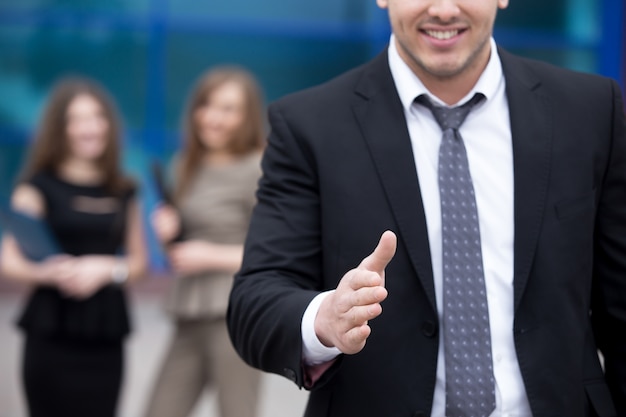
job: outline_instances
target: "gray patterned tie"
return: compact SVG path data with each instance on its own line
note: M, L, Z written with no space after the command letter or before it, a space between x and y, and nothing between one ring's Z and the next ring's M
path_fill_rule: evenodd
M415 100L430 109L444 134L439 150L439 182L442 223L443 306L443 321L446 379L446 417L488 417L495 408L495 394L488 309L483 269L477 207L464 144L458 130L473 106L485 97L477 93L471 100L461 106L450 108L436 106L423 94Z

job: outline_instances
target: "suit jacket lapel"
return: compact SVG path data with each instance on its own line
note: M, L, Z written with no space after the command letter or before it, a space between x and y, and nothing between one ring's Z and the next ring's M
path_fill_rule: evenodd
M399 242L407 252L433 308L436 312L436 303L429 243L425 217L411 144L403 109L390 73L386 52L381 54L372 62L357 86L356 92L360 97L353 110L371 154L386 194L388 201L399 227L397 231Z
M412 149L402 106L396 92L394 83L390 73L385 51L372 62L354 91L361 97L353 110L371 154L399 228L397 233L407 252L433 308L437 310L426 222ZM506 81L506 91L509 107L513 146L514 170L514 213L515 218L514 275L515 309L519 306L531 269L546 203L550 166L552 135L552 108L547 97L541 93L541 84L534 73L523 62L503 50L499 50Z
M521 300L528 280L534 257L545 207L550 171L551 148L553 131L552 108L547 97L542 94L540 81L524 62L502 50L499 50L506 81L506 91L509 107L513 147L514 171L514 207L515 229L514 256L514 283L515 311Z

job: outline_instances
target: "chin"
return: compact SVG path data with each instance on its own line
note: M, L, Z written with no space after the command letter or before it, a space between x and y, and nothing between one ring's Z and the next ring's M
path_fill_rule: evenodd
M436 78L443 79L450 79L460 74L462 74L465 68L464 66L457 62L451 63L448 62L444 63L440 63L433 65L428 65L424 66L424 70L432 76Z
M214 142L210 142L204 143L205 150L206 149L210 151L221 151L227 148L228 146L228 142L226 141L212 141Z
M80 151L76 153L76 157L83 160L88 161L96 161L100 159L104 153L104 149L100 149L96 150L85 150L81 152Z

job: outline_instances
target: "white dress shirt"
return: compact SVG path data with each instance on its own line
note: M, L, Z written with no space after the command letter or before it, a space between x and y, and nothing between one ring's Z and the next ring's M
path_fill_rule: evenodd
M481 243L490 320L493 366L496 385L496 408L490 417L532 417L515 350L513 335L514 304L513 279L514 205L513 154L508 104L505 93L505 81L495 42L491 38L491 55L486 68L473 89L454 106L465 104L477 93L481 93L487 98L472 109L459 130L465 145L478 208ZM443 135L431 112L424 106L414 104L414 99L421 94L427 94L435 104L445 105L441 100L431 94L398 54L393 34L388 51L389 64L398 94L403 105L411 141L425 213L431 254L439 323L443 327L441 214L437 175L439 146ZM329 293L322 293L313 300L303 316L302 331L304 346L304 360L310 364L323 363L340 354L338 349L324 347L315 335L314 322L321 300ZM432 417L445 417L445 368L443 348L443 330L441 330Z

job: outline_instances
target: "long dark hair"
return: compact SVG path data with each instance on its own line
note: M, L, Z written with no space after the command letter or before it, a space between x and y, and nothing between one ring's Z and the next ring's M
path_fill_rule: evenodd
M93 80L81 77L67 77L57 82L52 89L42 115L35 137L34 144L20 177L20 181L27 181L35 175L43 171L56 172L69 154L69 148L67 136L67 113L69 105L78 95L87 95L95 99L101 105L104 116L108 122L107 144L102 156L95 162L103 174L104 184L112 194L121 194L133 186L132 181L124 176L120 167L120 148L121 124L116 107L113 100L103 87Z
M246 70L238 67L228 66L221 66L213 69L205 73L199 80L191 92L183 118L183 135L184 145L177 169L177 180L174 198L179 199L187 189L200 166L204 156L209 152L202 143L197 131L197 127L194 117L197 109L205 105L207 99L213 92L226 83L234 82L242 87L245 95L244 121L236 133L234 138L230 143L230 151L235 155L244 155L261 149L264 144L263 102L261 90L253 75Z

